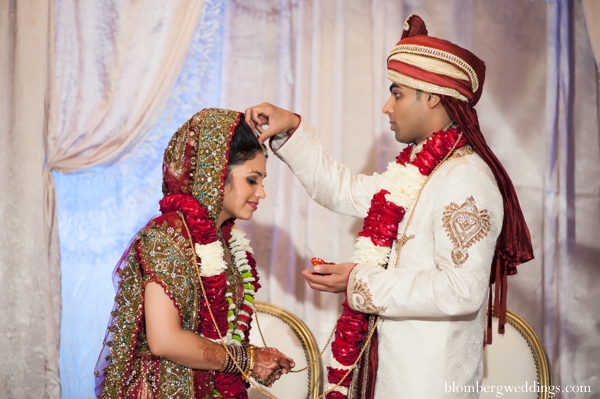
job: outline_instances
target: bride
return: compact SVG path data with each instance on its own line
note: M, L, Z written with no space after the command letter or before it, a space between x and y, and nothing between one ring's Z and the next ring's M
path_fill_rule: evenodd
M251 248L243 233L233 225L235 218L250 219L265 194L262 183L266 175L265 153L241 113L220 109L204 109L196 114L174 134L165 152L163 167L163 198L160 202L161 215L154 218L137 234L115 269L114 280L117 292L103 347L95 369L97 398L247 398L248 378L268 386L292 368L295 362L274 348L258 348L248 344L248 333L252 316L255 291L260 287Z

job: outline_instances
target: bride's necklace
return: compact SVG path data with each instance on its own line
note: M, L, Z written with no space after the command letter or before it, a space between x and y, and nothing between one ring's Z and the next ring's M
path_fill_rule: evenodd
M231 294L232 302L238 310L241 306L243 298L243 279L238 269L235 265L230 249L220 233L219 232L218 236L223 248L226 263L228 266L225 271L227 280L228 290ZM234 316L238 319L238 313L236 312ZM239 291L241 287L242 292Z

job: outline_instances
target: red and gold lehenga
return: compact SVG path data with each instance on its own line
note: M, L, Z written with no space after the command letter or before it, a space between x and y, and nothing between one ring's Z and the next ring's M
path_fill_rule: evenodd
M230 220L217 232L214 226L220 212L229 154L229 144L240 119L240 113L221 109L205 109L196 114L177 131L165 152L163 168L163 198L160 203L162 214L152 220L136 235L117 266L113 276L116 289L116 296L103 347L95 369L96 385L95 393L98 398L247 398L247 386L239 374L195 370L152 354L147 341L144 317L144 288L146 283L155 282L161 285L178 310L182 327L214 341L221 342L220 337L229 345L240 345L249 340L247 335L253 311L253 296L259 287L255 264L248 242ZM223 254L220 268L198 255L216 247ZM208 304L214 315L214 321L209 315ZM206 297L202 293L201 282L205 289Z

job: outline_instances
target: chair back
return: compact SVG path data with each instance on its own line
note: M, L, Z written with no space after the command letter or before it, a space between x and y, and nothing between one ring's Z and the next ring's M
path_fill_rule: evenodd
M556 396L552 389L551 371L546 353L538 337L527 322L513 312L507 311L507 322L504 335L500 335L497 331L498 327L498 318L493 317L493 340L491 345L487 345L484 349L484 373L482 385L481 399L499 398L499 389L502 397L529 399L546 399Z
M294 359L296 365L294 369L299 370L314 362L314 366L303 372L283 375L271 388L261 387L278 399L309 399L318 397L321 387L321 369L316 342L306 325L296 316L290 312L278 306L256 300L255 305L257 311L251 325L250 340L252 344L260 347L264 346L260 332L262 332L267 346L276 348L286 355ZM252 386L249 390L249 399L262 399L267 397Z

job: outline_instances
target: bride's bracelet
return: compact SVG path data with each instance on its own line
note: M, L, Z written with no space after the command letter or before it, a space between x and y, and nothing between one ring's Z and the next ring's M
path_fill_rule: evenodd
M250 345L247 346L227 345L226 356L224 364L218 371L227 373L240 374L246 379L251 376L255 362L255 356L254 347Z
M240 374L240 369L245 370L247 366L247 351L244 347L233 345L226 345L226 357L225 361L223 365L218 371L227 373Z
M246 368L242 377L244 380L248 380L252 375L255 363L255 347L251 345L247 346L246 347L248 351L249 358L248 367Z

